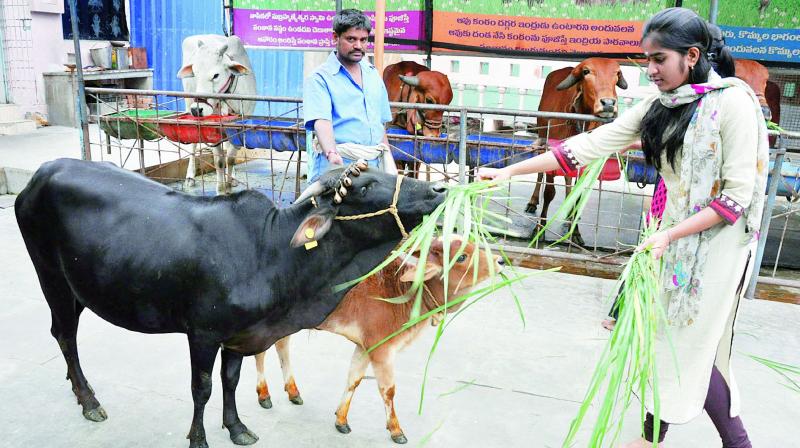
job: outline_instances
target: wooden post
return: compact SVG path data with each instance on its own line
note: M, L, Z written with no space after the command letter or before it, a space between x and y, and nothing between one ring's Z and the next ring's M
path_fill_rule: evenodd
M382 78L384 65L384 42L385 24L386 4L385 0L376 0L375 15L375 28L374 51L374 64Z

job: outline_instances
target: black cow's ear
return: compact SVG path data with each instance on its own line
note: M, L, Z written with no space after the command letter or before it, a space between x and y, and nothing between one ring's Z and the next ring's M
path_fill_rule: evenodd
M336 211L332 210L329 212L317 213L309 215L299 226L292 239L290 245L295 248L305 245L307 249L311 249L316 246L316 242L324 236L330 230L335 212Z

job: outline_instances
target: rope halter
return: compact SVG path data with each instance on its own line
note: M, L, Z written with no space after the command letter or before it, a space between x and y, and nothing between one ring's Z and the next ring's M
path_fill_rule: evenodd
M389 213L393 215L401 233L404 239L407 239L409 235L406 231L401 220L397 206L403 175L398 175L397 178L392 201L388 208L379 211L368 213L355 215L341 216L336 216L335 220L351 221L370 218ZM346 196L346 183L345 179L349 173L350 169L347 169L340 179L340 184L334 200L343 192ZM353 174L357 175L361 173L356 169ZM339 197L339 202L341 201L341 197ZM351 181L348 177L347 181Z

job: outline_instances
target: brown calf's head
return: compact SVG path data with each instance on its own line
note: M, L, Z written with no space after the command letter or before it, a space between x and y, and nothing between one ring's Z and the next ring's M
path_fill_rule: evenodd
M410 94L401 96L400 101L414 103L449 105L453 98L453 94L449 79L446 75L437 71L426 70L414 74L410 72L399 76L400 80L405 84L405 88L410 88ZM441 134L443 111L431 110L419 110L413 109L407 111L406 130L412 134L421 134L425 136L437 137Z
M604 58L588 58L573 68L570 74L557 86L557 90L564 90L576 86L578 95L575 99L575 109L576 113L592 114L600 117L613 118L618 114L616 86L626 90L628 85L617 62L613 60Z
M467 293L480 283L501 271L503 266L501 257L491 254L472 243L456 237L450 240L448 263L452 266L447 273L448 277L448 300L452 300L458 296ZM440 304L444 302L444 288L443 275L445 271L444 243L441 237L432 242L425 266L425 274L426 286L436 302ZM413 282L416 272L416 260L407 260L400 277L400 282Z

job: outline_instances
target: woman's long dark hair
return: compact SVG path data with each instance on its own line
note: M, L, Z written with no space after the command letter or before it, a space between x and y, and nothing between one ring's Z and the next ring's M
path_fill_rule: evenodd
M642 40L650 39L660 47L676 51L685 56L690 48L695 47L700 51L700 55L688 78L689 83L706 83L712 65L708 57L708 52L714 42L706 22L693 11L685 8L668 8L657 13L645 24ZM643 150L647 163L661 169L662 152L666 151L666 159L673 168L676 155L682 146L686 130L697 106L696 102L672 108L665 107L659 101L655 101L643 118L641 124L641 137ZM722 58L727 57L731 59L730 52L713 52Z

